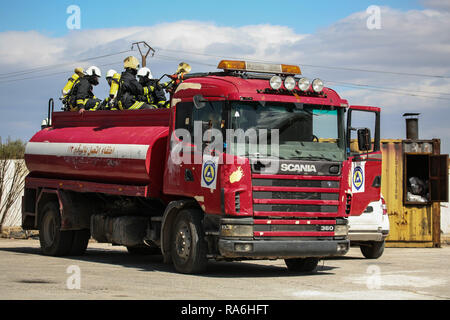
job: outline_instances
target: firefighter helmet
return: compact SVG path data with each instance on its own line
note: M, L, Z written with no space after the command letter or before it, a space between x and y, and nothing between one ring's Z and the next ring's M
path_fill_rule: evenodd
M144 68L140 68L137 73L137 76L146 77L149 79L153 79L153 77L150 69L146 67L142 67Z
M95 66L93 66L89 67L86 71L86 75L90 76L94 76L101 77L101 72L99 68Z
M191 70L191 66L188 64L184 62L181 62L178 67L176 73L176 74L185 73L189 73Z
M124 61L124 69L130 68L131 69L137 70L139 67L139 63L138 59L133 56L128 56Z
M114 74L118 73L117 72L116 70L112 69L111 69L107 71L106 75L106 79L111 78L113 78Z

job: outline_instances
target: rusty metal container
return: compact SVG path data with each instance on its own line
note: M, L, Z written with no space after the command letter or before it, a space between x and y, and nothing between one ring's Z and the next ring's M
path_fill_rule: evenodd
M444 188L442 192L447 192L448 199L448 175L436 178L439 164L448 165L448 155L440 155L440 139L426 140L398 140L390 139L381 141L382 145L382 193L386 201L390 223L390 232L386 242L386 247L440 247L440 203L432 193L436 193L438 188ZM428 201L420 202L411 199L411 195L407 196L408 188L408 179L415 174L414 169L419 175L429 174L428 184L430 185L429 192ZM442 186L447 182L447 187Z

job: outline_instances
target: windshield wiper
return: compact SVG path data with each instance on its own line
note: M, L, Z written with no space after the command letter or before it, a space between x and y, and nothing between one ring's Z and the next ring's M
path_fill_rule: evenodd
M296 160L321 160L330 161L334 161L333 159L325 158L327 157L315 156L307 156L305 157L289 157L289 159Z

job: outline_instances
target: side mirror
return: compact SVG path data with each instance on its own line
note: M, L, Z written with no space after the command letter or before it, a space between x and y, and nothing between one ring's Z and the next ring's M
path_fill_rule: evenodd
M195 95L193 98L193 102L195 106L197 109L201 109L205 107L206 105L207 100L201 95Z
M362 128L364 129L358 129L357 131L358 143L358 147L360 151L369 151L372 149L372 145L370 129L366 128Z

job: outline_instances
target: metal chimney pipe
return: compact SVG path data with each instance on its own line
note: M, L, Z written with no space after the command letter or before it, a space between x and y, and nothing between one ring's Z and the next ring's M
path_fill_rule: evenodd
M419 130L418 125L418 117L421 113L406 113L402 116L405 117L406 123L406 139L413 140L418 140L419 138L419 133L418 135Z

